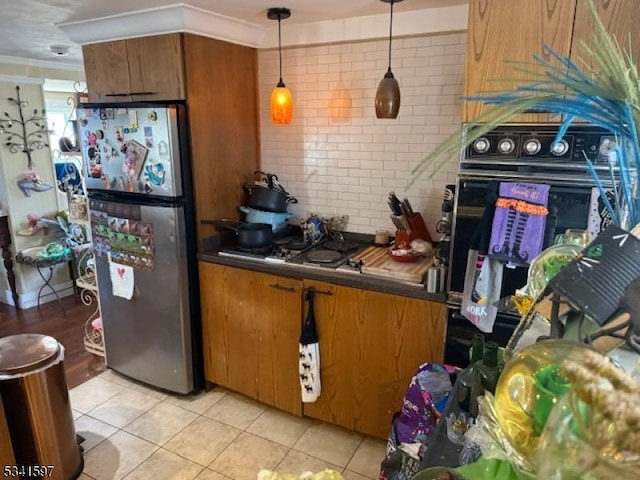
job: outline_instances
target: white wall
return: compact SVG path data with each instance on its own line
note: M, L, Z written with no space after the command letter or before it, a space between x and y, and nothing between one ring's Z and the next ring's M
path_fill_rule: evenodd
M463 81L466 33L451 33L442 35L394 38L392 69L400 84L402 100L397 120L379 120L375 118L374 103L375 91L387 68L388 41L382 40L283 49L283 79L292 92L295 108L291 125L273 125L270 120L268 104L271 92L278 79L278 50L259 50L259 78L262 169L267 172L277 173L282 183L301 202L291 208L299 219L311 212L326 215L346 214L350 217L347 230L371 234L380 228L393 229L386 200L389 191L395 191L400 196L408 196L414 208L421 211L435 239L435 224L440 217L440 206L444 185L454 181L457 170L457 160L446 166L432 179L421 179L407 189L412 170L426 154L460 126L460 103Z
M17 182L28 169L26 154L21 152L11 153L5 145L7 134L0 134L0 205L9 212L9 222L12 233L12 242L11 249L14 256L20 251L30 247L45 245L53 240L51 235L46 236L41 233L33 236L17 236L17 231L26 227L26 215L32 213L44 216L57 212L57 197L56 188L43 192L32 192L30 197L26 197L18 187ZM24 108L25 117L30 117L34 109L41 110L44 106L43 92L41 83L28 83L23 80L0 81L0 112L6 111L15 117L19 115L17 106L8 102L7 97L16 97L16 85L20 86L21 99L28 102L28 106ZM14 269L21 307L28 308L36 304L38 290L43 283L35 268L14 262ZM38 172L44 182L55 186L55 176L49 148L32 151L33 166L32 170ZM56 267L52 283L59 288L70 285L66 263ZM7 283L3 282L0 286L5 288L0 293L0 302L13 304ZM55 297L49 296L41 301L51 301ZM1 266L0 275L5 276L5 269ZM7 131L16 131L17 124L13 128Z

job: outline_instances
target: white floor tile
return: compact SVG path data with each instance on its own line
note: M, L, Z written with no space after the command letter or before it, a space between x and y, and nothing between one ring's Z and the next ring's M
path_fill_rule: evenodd
M287 452L287 447L281 445L245 432L244 432L209 465L209 468L237 480L256 480L258 472L262 469L275 469L276 465L284 458Z
M307 418L299 417L290 414L276 409L270 408L261 414L246 430L246 431L289 447L292 447L313 422Z
M115 395L123 391L126 387L114 383L97 377L95 377L69 391L72 409L84 414L88 412L106 401Z
M127 388L92 410L87 412L93 417L120 428L125 426L149 410L160 401L148 395L129 388Z
M379 478L381 462L385 458L386 446L386 442L378 439L367 437L358 448L346 468L349 470L370 478Z
M202 414L223 398L228 391L220 387L217 387L208 392L202 392L197 394L185 395L170 395L166 400L167 402L198 414Z
M209 469L204 469L196 478L196 480L229 480L230 477L227 477L219 473L213 471Z
M161 402L139 417L126 426L124 430L153 443L161 446L178 433L198 417L196 414L167 403Z
M123 431L119 431L98 445L85 456L85 473L97 480L118 480L122 478L147 459L159 447Z
M199 417L164 445L164 448L184 457L201 465L206 466L232 442L241 432L240 430L205 417Z
M266 410L266 406L240 395L228 393L223 398L204 413L205 416L212 419L243 430L247 428L260 414Z
M320 422L316 422L307 430L293 447L295 449L344 468L347 464L360 444L364 436L360 434L335 426Z
M126 476L126 480L193 480L203 469L203 467L192 462L164 449L159 449L146 460Z
M373 479L359 474L354 472L347 469L342 474L345 479L346 480L375 480L379 478L377 475L374 479Z
M85 440L81 445L86 455L89 451L104 440L118 431L117 428L103 422L92 417L84 415L75 420L75 426L76 434L82 436Z
M304 472L310 471L315 473L325 469L331 469L341 473L342 468L320 459L316 458L304 453L292 449L287 454L280 464L276 468L277 473L281 475L288 474L292 474L299 475Z

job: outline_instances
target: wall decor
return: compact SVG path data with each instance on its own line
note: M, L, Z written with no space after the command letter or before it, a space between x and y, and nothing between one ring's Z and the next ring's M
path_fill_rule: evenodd
M41 178L39 174L35 172L26 172L22 177L17 183L19 188L21 189L25 196L30 197L31 195L31 191L40 192L48 191L53 188L53 186L44 182Z
M34 109L31 117L25 118L24 110L29 103L20 99L20 87L16 85L16 98L8 97L7 99L9 103L17 106L18 112L18 117L12 116L8 112L4 111L4 118L0 118L0 133L4 133L8 135L4 146L8 147L11 153L24 152L27 156L29 169L33 168L33 163L31 152L35 149L42 149L49 146L47 142L46 113L44 109L40 110ZM17 130L11 130L15 125Z

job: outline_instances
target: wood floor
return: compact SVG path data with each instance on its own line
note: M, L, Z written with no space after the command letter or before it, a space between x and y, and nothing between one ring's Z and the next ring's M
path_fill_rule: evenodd
M63 298L59 303L55 301L34 308L23 310L18 310L13 307L0 303L0 337L21 333L38 333L53 336L65 347L65 366L68 388L71 389L105 370L104 359L89 353L85 350L83 342L86 320L93 311L95 307L88 307L83 304L77 295Z

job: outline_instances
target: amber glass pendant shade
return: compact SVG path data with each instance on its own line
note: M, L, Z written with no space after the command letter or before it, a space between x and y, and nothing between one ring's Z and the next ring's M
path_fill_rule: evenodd
M267 12L267 17L271 20L278 20L278 38L279 70L280 75L278 83L272 92L270 102L270 113L273 124L289 124L293 116L293 101L291 93L282 80L282 61L281 38L281 20L289 18L291 14L290 10L286 8L270 8Z
M293 100L290 92L283 82L279 82L272 92L270 102L270 113L273 124L288 124L291 122L293 114Z
M398 82L390 71L388 71L380 82L377 89L375 100L375 109L377 118L386 119L393 119L397 118L401 101L400 90Z

